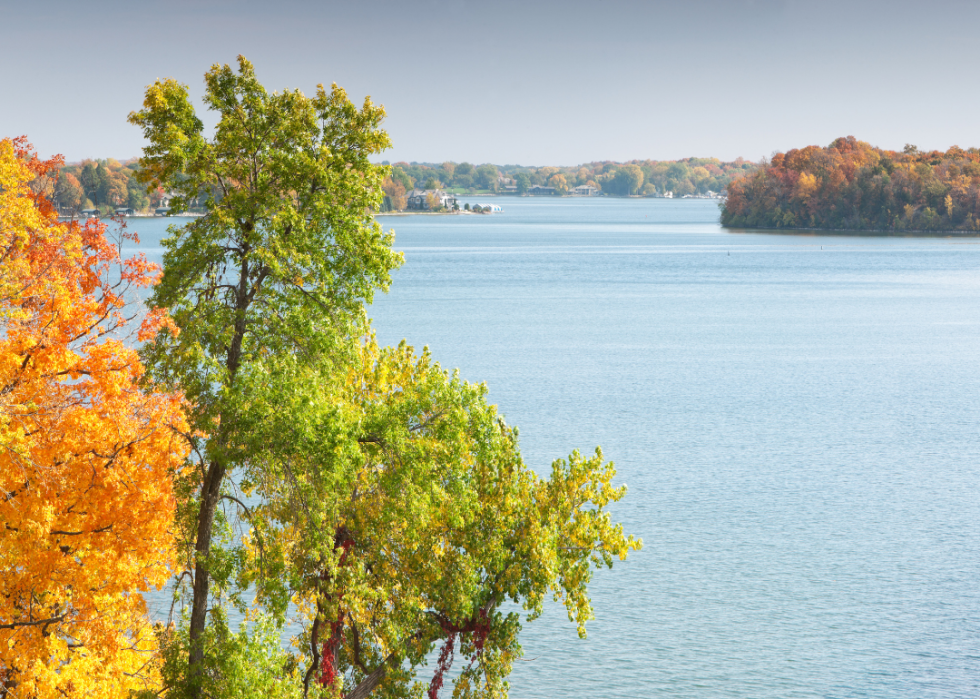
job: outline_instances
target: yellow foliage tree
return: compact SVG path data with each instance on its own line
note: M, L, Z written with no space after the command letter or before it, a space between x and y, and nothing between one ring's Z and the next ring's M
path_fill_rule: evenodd
M552 175L548 181L548 185L555 188L558 194L565 195L568 191L568 186L566 178L561 173Z
M157 645L141 592L164 585L173 568L174 472L181 468L187 451L181 432L186 432L181 396L141 389L143 369L135 351L123 340L146 340L169 321L163 313L150 313L137 328L134 292L155 282L156 268L141 258L121 259L118 245L107 239L104 225L60 224L50 202L32 186L61 162L38 160L23 139L0 139L0 517L0 697L46 699L50 697L128 697L134 691L159 688Z

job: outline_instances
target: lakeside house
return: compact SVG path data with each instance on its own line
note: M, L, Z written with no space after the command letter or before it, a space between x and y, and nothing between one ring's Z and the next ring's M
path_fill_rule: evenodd
M597 196L599 192L597 188L590 185L580 185L571 189L570 194L577 196Z
M557 188L539 185L533 185L527 189L527 194L534 196L553 196L557 194Z
M117 207L115 210L115 215L127 217L132 216L136 213L134 208L128 207Z
M497 194L507 194L514 195L518 194L518 188L515 179L502 176L498 176L497 181Z
M442 190L437 189L427 190L413 189L407 196L407 210L430 210L430 200L438 201L440 206L447 209L451 209L455 208L457 204L455 195L449 194Z

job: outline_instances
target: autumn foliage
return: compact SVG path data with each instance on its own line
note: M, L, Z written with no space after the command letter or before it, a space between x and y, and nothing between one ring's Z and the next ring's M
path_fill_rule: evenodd
M838 139L825 148L813 146L777 154L750 176L731 182L722 216L722 224L731 227L798 228L906 231L980 231L980 148L964 150L955 146L946 151L921 152L912 145L899 152L882 150L850 137Z
M171 480L187 453L180 432L186 430L180 396L141 389L143 369L132 344L151 337L168 320L162 312L143 313L134 301L137 291L154 283L157 269L140 258L123 260L102 223L60 224L40 185L61 161L39 161L23 139L0 139L0 410L0 697L126 697L131 691L158 688L156 640L147 618L142 591L163 585L171 574L174 551L172 536L175 502Z

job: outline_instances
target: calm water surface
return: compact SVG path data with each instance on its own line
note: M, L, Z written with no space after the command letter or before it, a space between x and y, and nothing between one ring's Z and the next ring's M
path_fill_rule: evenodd
M597 573L592 588L596 617L584 642L555 605L522 634L526 657L511 676L511 696L518 699L677 697L719 698L796 697L976 697L980 691L980 459L978 428L980 369L980 246L973 240L793 236L724 231L712 201L498 199L506 211L494 216L384 217L406 259L390 291L369 309L381 342L429 345L436 359L472 381L484 381L510 423L519 425L525 460L543 474L554 458L601 445L630 491L614 513L646 545L626 563ZM162 222L133 222L152 258Z

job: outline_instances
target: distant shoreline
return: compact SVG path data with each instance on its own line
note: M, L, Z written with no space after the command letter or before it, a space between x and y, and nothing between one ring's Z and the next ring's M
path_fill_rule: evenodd
M749 226L739 227L722 225L723 229L731 233L745 232L749 233L760 232L770 234L807 235L820 236L831 235L877 237L897 237L920 238L932 237L939 238L980 238L980 231L954 230L905 230L883 229L830 229L808 228L793 228L787 227L771 228L756 226Z
M469 211L462 210L460 211L443 211L439 212L425 211L395 211L374 213L374 217L389 216L440 216L471 215L484 215Z

